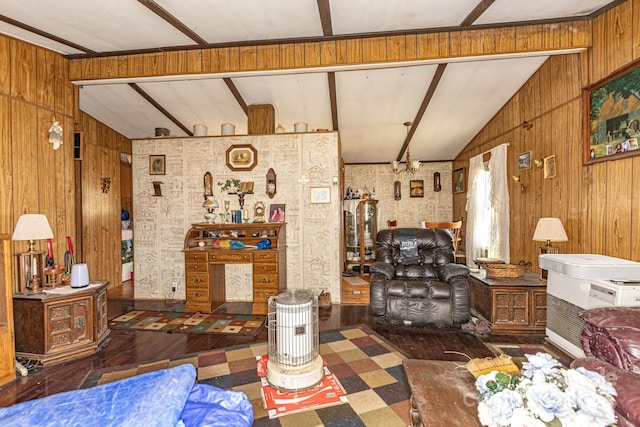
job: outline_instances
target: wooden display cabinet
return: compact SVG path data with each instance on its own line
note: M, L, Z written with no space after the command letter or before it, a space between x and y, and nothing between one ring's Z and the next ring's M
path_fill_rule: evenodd
M185 257L186 299L185 312L212 312L226 301L225 282L225 264L252 264L253 272L253 302L266 304L270 296L286 289L287 278L286 271L286 227L284 223L210 224L203 223L192 225L185 238L184 249ZM244 243L245 247L241 249L222 248L231 241L238 241ZM259 249L255 246L267 238L271 244L270 249Z
M97 352L110 332L107 321L107 282L91 282L88 287L75 289L68 287L58 287L39 294L14 294L14 321L16 328L15 346L17 356L38 361L44 365L65 361Z
M344 228L345 271L351 270L363 274L368 272L369 265L375 261L375 241L377 233L377 200L343 200L344 224Z
M481 273L470 273L469 280L471 298L472 312L488 321L491 325L491 332L496 333L519 333L544 334L546 326L546 283L540 281L537 274L526 272L524 276L519 278L486 278L483 270Z
M7 234L0 234L0 386L15 379L15 357L14 334L13 309L12 297L13 293L12 276L12 263L10 245L10 236Z

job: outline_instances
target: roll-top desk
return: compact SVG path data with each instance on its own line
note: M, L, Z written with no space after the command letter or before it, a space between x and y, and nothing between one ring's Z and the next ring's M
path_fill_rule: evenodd
M267 303L270 296L286 289L286 246L285 223L277 223L217 224L201 223L192 225L186 235L184 244L185 262L186 300L185 312L212 312L226 301L225 286L225 264L252 264L253 272L253 303ZM232 241L244 243L244 248L240 249L220 248ZM256 245L266 239L270 241L270 249L258 249Z

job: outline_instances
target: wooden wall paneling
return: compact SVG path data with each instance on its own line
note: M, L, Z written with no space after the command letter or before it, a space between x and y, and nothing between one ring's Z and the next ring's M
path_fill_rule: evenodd
M9 38L0 35L0 94L10 94L11 89L10 84L11 61L10 58L10 47L11 43Z
M144 76L144 72L143 59L142 55L134 55L129 58L128 67L128 72L129 76Z
M470 30L462 33L461 36L461 51L462 55L467 56L478 55L483 54L487 52L486 43L489 41L485 39L485 31L481 30ZM489 40L492 39L488 36Z
M348 39L347 42L347 63L351 64L358 63L362 63L362 51L361 44L359 39Z
M239 70L245 71L257 69L256 64L256 47L250 46L244 46L239 48Z
M439 49L439 41L438 34L420 34L416 36L416 58L425 59L431 59L439 57L440 54ZM446 45L449 46L449 41L448 39Z
M295 64L295 44L283 44L279 46L280 50L279 57L280 55L280 67L283 69L287 69L294 68Z
M13 181L12 158L11 142L10 109L11 102L7 96L0 96L0 187L2 190L0 193L0 230L5 230L13 232L14 222L12 219Z
M461 41L461 31L454 31L449 33L449 48L450 56L457 57L462 56Z
M406 60L414 60L418 58L418 39L417 35L410 35L405 36L405 52Z
M337 63L337 59L336 50L337 50L335 41L331 41L329 42L324 42L320 43L320 60L322 65L334 65Z
M633 38L629 36L629 32L632 31L633 19L631 14L632 6L630 2L623 2L622 4L606 13L607 40L606 41L608 56L607 61L610 71L617 69L633 60Z
M29 102L36 103L36 63L37 65L36 56L37 48L32 45L11 39L11 96Z
M347 42L344 40L339 40L335 42L336 46L336 64L344 64L348 63L348 55Z
M631 243L630 236L632 235L631 224L632 210L631 212L632 191L633 187L630 183L632 175L632 159L623 159L613 162L607 162L607 180L608 184L607 195L607 204L605 216L604 228L606 236L605 254L616 257L628 259L631 254Z
M610 70L607 63L606 50L607 52L607 39L606 35L607 31L605 15L601 15L593 20L592 27L592 47L588 50L590 51L588 75L584 76L589 78L589 80L584 80L585 85L593 83L607 76Z
M388 60L395 61L404 61L406 57L405 55L406 43L406 36L391 36L386 38L386 47L387 55Z
M516 43L516 50L521 51L534 51L542 49L542 25L530 25L532 26L521 27L517 27L515 31Z
M495 53L508 53L516 51L515 38L515 28L506 28L501 28L495 29Z
M36 192L38 200L37 205L39 210L30 213L45 213L54 235L53 241L54 245L54 258L57 262L61 262L61 256L63 252L59 252L58 247L60 240L60 234L65 232L58 222L56 215L57 184L57 171L55 165L55 152L52 145L48 141L48 130L52 122L52 111L41 108L37 108L36 132L35 136L34 145L36 155L35 158L37 166L37 186L31 189ZM65 124L61 117L61 124ZM64 170L58 172L64 173Z
M54 87L54 101L53 110L57 112L63 112L64 114L71 115L73 114L72 108L67 109L67 97L72 99L73 95L71 92L68 92L67 83L69 82L68 77L68 61L59 55L54 55L54 73L53 77L54 79L53 83ZM68 131L65 126L65 131Z
M321 62L321 55L320 42L314 43L304 43L305 59L305 66L311 66L313 67L322 65Z
M57 207L57 216L64 218L64 226L65 236L70 235L73 242L77 242L78 236L76 233L75 196L75 183L74 168L75 166L73 141L74 137L73 132L73 119L70 117L64 117L64 129L67 130L64 135L64 144L61 155L56 157L56 164L60 169L64 170L64 174L58 178L60 182L59 187ZM66 250L66 240L63 244L63 249Z
M164 58L164 53L160 52L160 53L155 52L153 53L143 54L143 67L145 76L153 76L162 75L165 73Z
M264 46L258 46L256 50L256 54L257 68L265 70L269 70L278 69L280 65L279 57L279 49L277 45L268 45Z
M566 173L571 175L566 184L566 189L567 195L565 200L567 207L567 214L564 226L568 236L572 236L567 249L567 253L583 253L581 250L581 241L583 234L580 224L580 220L582 196L582 189L581 185L582 179L582 155L581 132L580 125L576 123L574 126L568 126L566 140L567 149L566 168ZM580 117L581 113L581 103L579 98L575 98L566 105L566 117L570 124L572 117ZM571 80L572 73L567 73L568 80ZM575 64L576 60L571 62Z
M13 206L14 222L23 213L40 213L38 202L39 180L39 170L38 153L36 141L37 129L37 110L35 105L24 102L16 98L12 98L10 107L11 117L11 140L12 166L10 170L13 174ZM10 229L14 230L15 222Z
M363 40L362 44L363 48L363 61L366 63L375 62L379 62L387 60L388 56L387 54L386 37L374 37L372 38L368 38Z
M631 190L631 248L630 259L636 260L640 260L640 188L640 183L635 180L631 180L630 184ZM640 169L640 157L634 157L632 160L632 174L637 174Z
M56 69L55 59L58 55L52 51L45 49L38 48L36 54L36 83L37 105L51 109L55 109L55 97L56 81L55 77Z
M640 58L640 0L632 0L630 1L632 8L632 29L633 27L632 36L632 55L634 59Z

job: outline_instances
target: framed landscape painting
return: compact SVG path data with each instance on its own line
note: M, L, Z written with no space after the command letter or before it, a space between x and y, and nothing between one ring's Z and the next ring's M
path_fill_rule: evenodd
M638 147L638 140L640 136L640 61L636 60L602 80L583 89L583 164L588 164L640 155Z

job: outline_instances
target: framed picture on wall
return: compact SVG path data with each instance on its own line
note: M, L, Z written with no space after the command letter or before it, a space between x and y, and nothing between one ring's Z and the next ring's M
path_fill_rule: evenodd
M453 193L461 193L465 192L465 168L464 167L453 170Z
M523 170L530 169L531 167L531 151L527 151L518 155L518 170Z
M637 101L637 97L640 92L640 60L636 60L605 78L583 89L583 164L589 164L601 161L611 160L640 155L638 147L638 139L640 135L640 106Z
M250 144L237 144L235 145L231 145L226 151L226 163L229 168L234 171L251 171L257 164L258 154L256 149Z
M165 155L149 155L149 175L165 175L166 169L166 164Z
M315 204L330 203L331 197L330 187L314 187L309 191L311 191L310 196L310 203Z
M544 179L554 178L556 175L556 168L555 155L545 157L543 161Z
M424 181L422 180L410 180L410 198L419 198L424 197Z
M270 204L269 215L269 222L284 222L285 220L285 204L272 204L271 206Z

